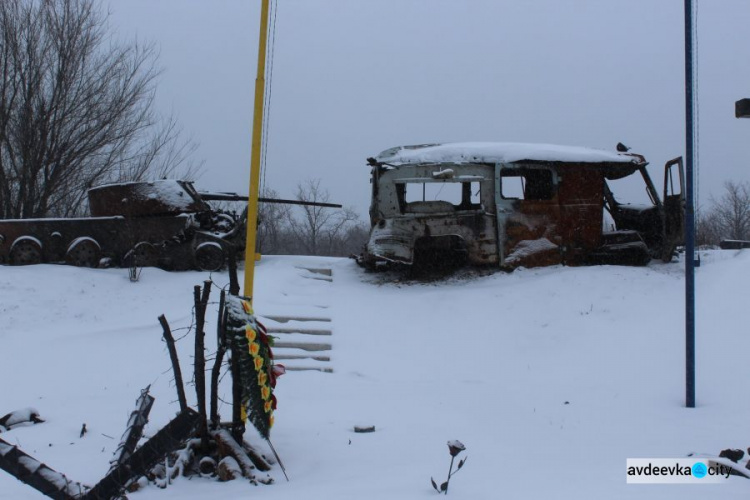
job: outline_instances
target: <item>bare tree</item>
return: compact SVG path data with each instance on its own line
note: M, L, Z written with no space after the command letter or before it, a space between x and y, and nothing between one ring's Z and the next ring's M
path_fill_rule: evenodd
M351 225L357 222L358 216L351 208L335 209L316 206L300 206L295 210L290 211L287 218L289 229L295 240L299 244L301 253L312 255L331 255L335 242L347 229ZM299 184L296 197L299 201L327 203L330 199L329 192L320 186L320 179L313 179ZM295 212L300 212L300 217L295 216Z
M73 214L84 204L85 190L93 185L111 181L136 180L169 173L183 163L191 150L190 142L179 143L179 128L172 119L162 124L152 109L157 71L155 66L156 52L153 45L117 42L107 35L107 18L93 0L1 0L0 5L0 119L0 218L20 218Z
M274 254L287 253L285 250L285 226L290 216L290 206L276 203L260 203L258 217L258 248L261 254ZM264 198L275 199L279 198L278 192L269 188L264 188L259 195Z
M717 215L714 209L705 211L701 209L696 212L695 222L696 220L696 244L700 246L706 245L711 246L718 246L721 240L720 225L717 220Z
M367 224L357 220L347 226L346 230L342 232L333 240L329 249L330 255L337 256L348 256L357 255L362 252L369 237L369 229Z
M740 183L728 180L724 185L725 190L723 196L718 200L712 199L713 206L710 220L721 238L740 240L750 240L750 184L746 182Z

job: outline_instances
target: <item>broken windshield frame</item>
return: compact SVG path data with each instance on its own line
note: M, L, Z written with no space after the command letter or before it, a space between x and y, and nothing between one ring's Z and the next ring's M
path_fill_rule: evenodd
M485 179L480 176L464 176L446 179L422 178L404 178L395 180L396 193L401 214L412 213L422 213L426 212L435 213L475 210L483 210L481 196L480 181Z

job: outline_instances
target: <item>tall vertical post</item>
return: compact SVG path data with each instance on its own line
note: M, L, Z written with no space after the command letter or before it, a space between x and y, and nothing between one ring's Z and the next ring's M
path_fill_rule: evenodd
M686 215L685 235L686 241L685 264L685 293L686 363L686 407L695 408L695 242L694 199L694 144L693 77L693 31L692 0L684 0L685 29L685 93L686 115Z
M261 7L257 74L255 82L254 113L253 123L250 177L246 232L245 265L243 294L252 300L257 234L258 206L263 122L264 95L265 85L265 71L267 40L268 22L269 0L261 0Z

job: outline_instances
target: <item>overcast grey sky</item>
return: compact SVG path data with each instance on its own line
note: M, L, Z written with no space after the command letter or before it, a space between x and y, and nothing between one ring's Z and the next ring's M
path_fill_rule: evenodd
M369 201L369 172L364 159L395 145L457 141L502 141L555 143L613 150L619 140L650 160L652 177L661 190L663 163L684 153L684 69L683 0L278 0L272 77L266 184L291 198L298 182L319 177L334 201L354 206L364 218ZM175 113L187 132L201 144L196 154L207 166L197 185L203 189L247 192L260 0L108 0L112 25L121 36L153 41L161 48L160 64L164 69L157 98L161 111ZM698 41L699 185L701 203L706 204L710 194L719 195L725 179L750 180L750 120L734 119L734 101L750 95L750 0L697 0Z

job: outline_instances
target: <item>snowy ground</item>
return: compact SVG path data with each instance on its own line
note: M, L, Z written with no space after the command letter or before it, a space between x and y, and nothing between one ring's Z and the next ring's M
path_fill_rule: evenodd
M608 267L573 268L557 267L456 278L440 283L399 283L363 273L351 260L301 257L264 257L257 267L255 308L258 313L332 317L332 373L292 372L280 379L276 392L279 402L272 439L290 474L290 483L274 468L275 485L254 487L241 479L227 484L203 479L179 480L164 491L151 487L129 496L133 500L256 496L271 499L407 499L435 497L429 478L443 481L450 461L446 441L459 438L466 446L467 465L452 479L449 494L454 499L636 499L747 498L750 481L735 477L720 485L626 485L626 458L671 458L750 446L750 400L747 396L750 251L705 252L697 276L697 409L684 409L684 285L681 265L656 263L644 268ZM151 383L155 402L147 435L164 425L177 411L170 365L156 316L165 314L176 330L191 323L192 287L209 277L201 272L170 273L146 268L139 283L129 283L126 270L95 270L45 265L26 268L0 267L0 413L32 406L47 423L12 429L1 436L70 478L92 484L103 476L140 389ZM0 499L34 499L42 496L0 470ZM333 282L311 279L304 266L333 268ZM184 370L191 361L191 335L179 343ZM354 434L354 425L376 425L374 434ZM228 281L224 273L212 276L220 286ZM90 432L78 438L83 422Z

